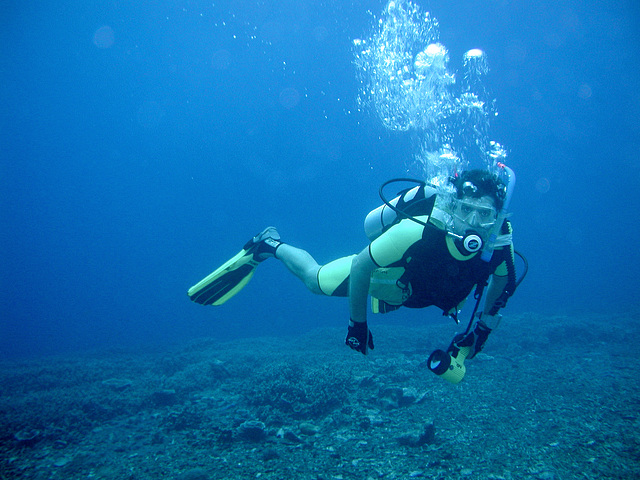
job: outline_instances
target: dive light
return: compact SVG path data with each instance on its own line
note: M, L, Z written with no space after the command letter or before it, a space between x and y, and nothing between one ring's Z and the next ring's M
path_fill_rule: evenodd
M455 357L448 353L439 349L432 352L428 359L428 367L432 372L451 383L456 384L462 380L466 372L466 368L464 365L464 361L471 351L471 347L461 347Z

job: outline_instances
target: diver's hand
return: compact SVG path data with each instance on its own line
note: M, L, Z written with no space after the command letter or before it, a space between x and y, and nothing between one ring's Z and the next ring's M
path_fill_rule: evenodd
M350 319L349 323L347 336L345 342L345 344L354 350L360 352L366 356L368 349L374 350L373 337L367 326L367 322L354 322Z
M474 329L467 334L459 334L454 337L447 351L449 353L456 358L461 347L470 347L470 352L466 359L473 359L483 348L492 330L481 320L476 323L476 324Z

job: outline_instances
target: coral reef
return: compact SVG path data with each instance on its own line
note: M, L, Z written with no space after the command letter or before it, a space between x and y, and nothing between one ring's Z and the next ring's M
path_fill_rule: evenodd
M416 327L381 324L377 317L370 322L376 336L376 350L365 358L342 345L343 330L317 330L292 342L281 339L253 339L224 343L204 339L162 353L120 352L0 364L0 478L49 479L137 479L171 478L190 480L241 478L279 479L418 478L457 479L557 479L638 478L640 474L640 385L639 345L629 340L639 336L638 315L618 315L615 322L603 315L547 317L527 314L505 317L499 330L493 333L483 353L467 363L467 377L459 385L450 385L427 370L425 363L430 351L447 345L456 328L446 322Z

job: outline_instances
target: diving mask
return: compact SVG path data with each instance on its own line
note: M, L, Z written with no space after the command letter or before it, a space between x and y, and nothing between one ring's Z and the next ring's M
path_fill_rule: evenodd
M488 230L495 224L497 217L497 211L494 205L494 200L487 196L478 198L465 197L455 202L453 214L455 224L461 222L461 223L472 228ZM462 225L457 226L462 228Z

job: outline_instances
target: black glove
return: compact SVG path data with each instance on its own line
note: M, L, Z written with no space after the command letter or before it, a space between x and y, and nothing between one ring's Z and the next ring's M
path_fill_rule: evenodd
M345 344L354 350L362 353L366 355L368 349L374 350L373 336L369 330L366 322L354 322L350 320L348 328L348 333L345 342Z
M447 351L449 353L456 358L461 347L470 347L470 352L466 359L473 359L482 349L491 331L484 322L478 321L473 330L467 334L459 334L454 337Z

